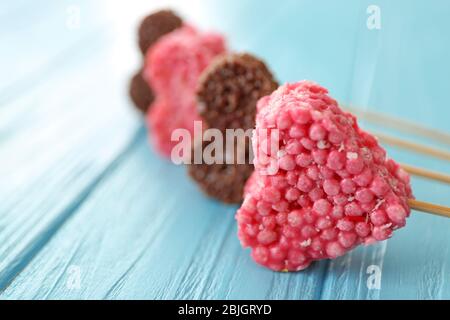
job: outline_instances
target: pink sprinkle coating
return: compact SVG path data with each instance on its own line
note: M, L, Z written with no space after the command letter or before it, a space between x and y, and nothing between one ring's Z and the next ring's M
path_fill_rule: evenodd
M244 201L236 216L238 223L238 235L242 245L251 248L253 258L257 263L277 271L297 271L307 268L312 261L339 257L360 244L369 244L389 238L394 230L404 226L410 213L407 198L413 198L409 182L409 176L392 160L386 158L386 152L378 143L375 137L360 129L354 116L341 110L335 100L328 96L327 90L309 81L302 81L297 83L283 85L268 97L262 98L259 103L255 130L253 140L255 172L247 182ZM278 129L277 152L267 147L267 130ZM274 163L278 170L275 174L268 174Z
M169 156L172 148L178 142L171 142L171 135L174 129L184 128L193 133L193 122L200 119L197 110L195 94L197 83L201 73L209 64L215 56L225 52L225 43L222 36L210 33L201 34L190 26L184 26L160 38L147 52L145 59L144 77L148 81L155 92L156 100L147 116L147 124L152 130L151 138L157 149L162 155Z

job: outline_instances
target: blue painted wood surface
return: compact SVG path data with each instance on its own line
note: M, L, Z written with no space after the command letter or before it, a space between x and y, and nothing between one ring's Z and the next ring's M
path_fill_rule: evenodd
M188 178L183 167L177 167L157 156L148 145L144 126L127 99L127 79L141 61L135 42L135 28L140 18L161 3L144 1L122 4L105 1L23 1L0 5L0 298L71 299L81 298L132 299L214 298L225 299L382 299L401 298L450 299L450 220L414 212L406 228L397 231L391 240L368 247L362 247L337 260L318 262L304 272L288 274L275 273L259 267L251 261L248 250L242 250L236 236L235 207L223 205L203 196ZM450 47L448 40L450 5L447 1L376 1L381 10L381 30L368 30L366 26L368 1L283 1L278 3L248 0L227 2L211 1L187 3L174 1L174 6L186 17L200 26L224 31L234 50L247 50L265 58L280 81L293 81L306 78L322 83L339 100L408 119L449 133ZM413 177L414 192L418 198L449 205L450 186ZM400 161L450 173L449 163L389 147L390 155ZM381 287L367 286L374 269L381 271ZM74 28L70 23L73 6L80 11L80 25ZM406 137L400 132L363 123L365 127ZM435 142L408 136L429 145Z

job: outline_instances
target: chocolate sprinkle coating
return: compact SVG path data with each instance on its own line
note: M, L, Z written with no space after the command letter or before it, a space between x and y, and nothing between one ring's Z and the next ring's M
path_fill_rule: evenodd
M182 19L173 12L169 10L162 10L149 15L144 19L141 24L138 31L138 39L140 50L144 56L150 46L152 45L162 36L173 31L178 28L182 26Z
M144 114L146 113L154 100L154 94L152 90L148 84L142 76L142 70L139 70L133 77L130 82L129 89L129 95L131 99L136 107L138 109Z
M220 130L241 128L245 130L254 127L255 123L256 109L256 103L262 97L271 94L278 86L271 73L264 62L249 54L226 54L216 58L204 72L201 77L197 94L200 115L205 120L209 127L216 128Z
M204 163L200 164L192 164L187 166L189 175L196 181L202 191L207 195L228 204L238 204L242 202L243 198L243 191L246 182L254 170L253 164L250 163L248 154L246 152L246 159L245 164L208 164ZM194 153L197 148L202 148L202 152L206 146L213 142L202 142L204 143L193 147L192 154Z

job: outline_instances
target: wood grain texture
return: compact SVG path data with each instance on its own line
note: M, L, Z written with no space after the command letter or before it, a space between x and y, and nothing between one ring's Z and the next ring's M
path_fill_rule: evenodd
M205 198L187 177L184 168L175 166L160 159L149 151L145 138L141 137L113 173L96 188L95 192L87 199L76 216L64 226L33 261L2 294L2 298L106 298L110 299L147 298L153 299L184 298L190 299L205 298L253 298L257 299L272 298L289 298L293 299L312 298L320 292L321 268L320 264L301 274L281 274L265 270L251 262L247 252L241 249L236 236L234 215L236 207L222 205ZM78 266L82 273L81 290L67 290L67 268L72 265ZM162 175L165 179L159 180Z

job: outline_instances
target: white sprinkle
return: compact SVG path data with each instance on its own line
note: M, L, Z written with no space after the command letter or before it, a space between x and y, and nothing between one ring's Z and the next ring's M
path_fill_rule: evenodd
M350 196L348 199L349 202L351 202L355 199L354 196Z
M345 149L345 147L343 143L341 143L339 148L338 151L341 152Z
M358 153L354 152L347 152L346 157L348 158L346 159L353 160L358 158Z

